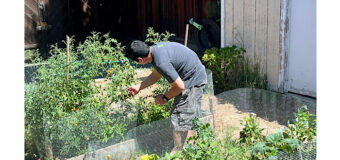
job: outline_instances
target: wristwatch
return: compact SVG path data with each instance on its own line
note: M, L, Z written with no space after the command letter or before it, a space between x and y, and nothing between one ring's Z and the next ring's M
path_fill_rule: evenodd
M162 99L167 102L170 100L163 94Z

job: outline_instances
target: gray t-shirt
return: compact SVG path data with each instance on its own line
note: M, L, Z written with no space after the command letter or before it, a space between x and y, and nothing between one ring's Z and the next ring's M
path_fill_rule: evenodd
M152 46L151 47L152 60L152 64L157 71L164 77L166 78L169 83L174 82L179 76L184 83L186 89L196 85L201 85L199 84L205 83L207 78L204 65L201 62L195 52L181 44L176 42L159 42Z

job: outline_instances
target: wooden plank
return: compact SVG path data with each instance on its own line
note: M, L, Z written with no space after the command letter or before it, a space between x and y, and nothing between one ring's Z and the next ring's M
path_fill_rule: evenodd
M147 30L146 25L146 10L145 6L146 8L145 0L140 0L141 5L140 6L141 24L142 32L146 32L146 28Z
M152 26L154 27L155 31L159 31L160 22L159 17L159 0L152 0L152 6L151 4L152 8L151 7L152 11Z
M221 48L224 48L225 46L225 31L226 33L225 28L225 12L226 14L225 9L225 0L221 0L221 5L220 3L221 7L221 13L220 11L221 19L221 23L220 21L221 27Z
M188 23L189 19L193 17L193 0L185 0L185 23Z
M279 52L280 56L280 66L278 82L278 91L281 92L288 92L289 87L288 62L288 54L289 46L288 35L290 11L290 5L289 0L281 0L280 10L281 14L280 19L280 40L279 44L280 48Z
M178 35L177 29L176 27L176 23L174 23L176 19L175 20L176 15L175 8L176 10L175 6L176 8L176 3L174 2L177 2L173 0L169 0L169 22L173 22L169 24L169 28L171 29L169 29L171 33L175 33L177 37Z
M234 0L225 0L225 18L224 22L225 32L225 45L228 46L232 45L234 41L233 32L233 22L234 18L233 14L234 14L233 8L233 4Z
M202 18L208 18L209 16L209 10L212 9L208 7L210 7L209 4L210 2L211 4L211 0L201 0L201 12L200 12L202 16Z
M161 27L163 31L168 30L169 30L169 12L168 5L169 1L168 3L169 0L163 0L161 1L162 13L161 19L162 21L162 25Z
M256 38L255 49L255 53L254 62L260 64L261 72L262 75L266 74L266 67L267 61L266 57L267 35L267 0L256 0L256 6L255 10L256 14L256 24L255 34Z
M277 91L278 89L278 82L280 62L279 46L280 34L280 0L271 0L269 1L268 2L268 35L267 56L267 70L269 89Z
M177 20L178 24L178 34L180 37L184 37L185 28L184 17L185 19L184 14L184 1L182 0L177 0L177 8L178 16L177 18L178 22Z
M234 42L237 46L242 47L243 47L243 20L244 16L243 11L243 0L234 0L234 30L233 34L234 38Z
M153 27L152 24L152 1L150 0L146 0L146 24L147 28L152 27Z
M192 18L193 18L193 0L185 0L185 23L189 23L189 19ZM189 29L188 40L190 41L192 37L193 33L193 32L192 28L190 31Z
M246 52L246 57L250 58L254 58L255 50L255 41L256 43L255 36L255 1L253 0L244 0L244 48L246 49L247 53Z
M196 20L200 17L198 17L199 15L199 9L198 8L199 4L198 1L200 0L193 0L193 14L194 20Z

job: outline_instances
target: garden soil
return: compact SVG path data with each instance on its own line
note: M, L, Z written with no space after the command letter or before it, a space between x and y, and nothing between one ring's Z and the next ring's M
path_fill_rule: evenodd
M222 94L225 92L219 94L212 97L211 96L213 105L212 106L214 121L214 130L217 135L220 139L224 139L227 133L231 133L233 139L235 140L239 138L240 134L239 134L242 129L242 126L240 122L245 117L243 116L251 114L247 113L241 111L237 109L237 107L232 104L226 103L226 94ZM259 117L258 121L260 128L264 128L262 134L266 136L270 134L275 133L282 127L286 128L286 126L280 124L276 121L269 121ZM137 97L142 97L149 96L148 100L153 101L153 98L152 91L157 88L157 85L153 85L139 92ZM151 69L143 69L137 71L136 79L138 79L137 83L142 81L146 79L151 73ZM96 85L104 87L106 83L110 83L110 80L104 79L96 79ZM201 109L207 109L208 105L204 105ZM203 101L208 101L208 98L203 98ZM103 87L101 89L105 92ZM130 86L125 86L128 87Z

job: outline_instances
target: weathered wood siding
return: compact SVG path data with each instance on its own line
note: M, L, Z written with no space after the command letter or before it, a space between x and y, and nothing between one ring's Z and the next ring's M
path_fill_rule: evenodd
M37 47L38 41L38 35L36 31L36 27L41 24L39 24L39 15L38 2L34 0L25 0L25 26L24 24L25 30L25 48L33 48Z
M223 6L221 15L224 14L222 17L222 36L222 47L234 44L240 47L244 47L247 51L246 56L252 60L252 62L259 63L261 68L261 73L267 75L269 85L268 87L272 90L279 91L279 79L280 65L282 60L280 57L280 14L281 0L222 0Z
M66 5L67 7L67 1L57 0L25 0L25 39L25 48L27 49L40 47L45 44L52 44L61 40L64 39L65 25L67 18ZM42 31L38 31L36 27L41 26L42 18L39 7L39 3L44 3L45 9L45 20L47 25L51 25L51 28L46 31L43 36ZM44 44L41 42L44 41Z

